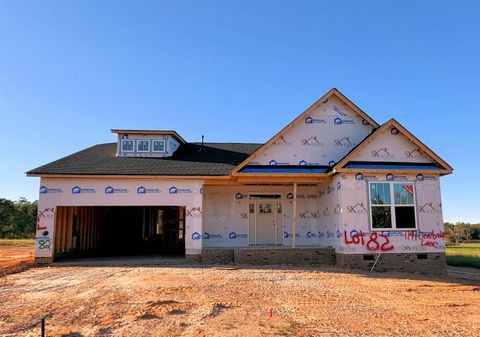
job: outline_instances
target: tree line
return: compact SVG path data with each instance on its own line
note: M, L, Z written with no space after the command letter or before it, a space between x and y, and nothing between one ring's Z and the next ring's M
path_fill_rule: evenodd
M453 243L458 243L471 240L480 240L480 224L473 224L461 222L451 223L447 222L444 224L445 228L445 234L449 241Z
M4 198L0 198L0 238L17 239L27 239L35 237L35 230L38 205L38 201L31 202L24 198L21 198L17 201L12 201Z

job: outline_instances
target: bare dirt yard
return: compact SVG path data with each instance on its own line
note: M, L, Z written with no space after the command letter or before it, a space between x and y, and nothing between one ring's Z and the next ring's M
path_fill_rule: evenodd
M449 278L433 278L409 274L353 272L327 267L305 269L293 267L249 267L235 268L207 266L123 267L56 267L35 268L0 278L0 336L40 336L39 320L46 315L47 336L312 336L480 336L480 285L478 281Z
M0 239L0 277L3 275L25 269L33 265L34 259L34 245L33 240L10 240Z

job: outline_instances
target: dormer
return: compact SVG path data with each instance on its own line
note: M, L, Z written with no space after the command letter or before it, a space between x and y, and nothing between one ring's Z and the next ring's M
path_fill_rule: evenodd
M111 129L112 133L117 134L118 138L116 155L120 157L171 157L180 145L185 143L184 139L174 131L170 130L135 130Z

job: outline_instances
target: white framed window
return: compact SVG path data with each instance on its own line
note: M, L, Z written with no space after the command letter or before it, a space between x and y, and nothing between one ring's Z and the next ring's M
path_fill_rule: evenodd
M152 152L165 152L165 140L153 140Z
M134 152L134 140L122 140L121 142L121 146L122 152Z
M137 152L149 152L150 150L150 141L148 140L137 140Z
M417 229L417 221L415 193L414 183L410 182L369 182L370 225L372 230L412 230Z

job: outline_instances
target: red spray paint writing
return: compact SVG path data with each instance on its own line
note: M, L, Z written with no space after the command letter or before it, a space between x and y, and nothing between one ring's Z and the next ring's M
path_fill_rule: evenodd
M421 242L421 246L431 247L435 248L439 248L441 242L437 241L440 240L444 240L445 236L443 232L436 233L432 231L433 232L424 232L409 231L405 232L405 239L410 240L420 240Z
M47 208L42 211L38 211L37 213L36 222L36 230L43 230L47 228L46 226L40 226L40 219L42 218L53 217L55 213L55 209L53 208Z
M344 238L345 244L349 245L353 244L354 245L359 245L364 246L370 251L374 252L379 251L384 252L393 250L394 248L390 242L388 237L382 233L372 232L369 236L367 233L352 231L350 234L351 239L348 238L346 230L344 230Z

